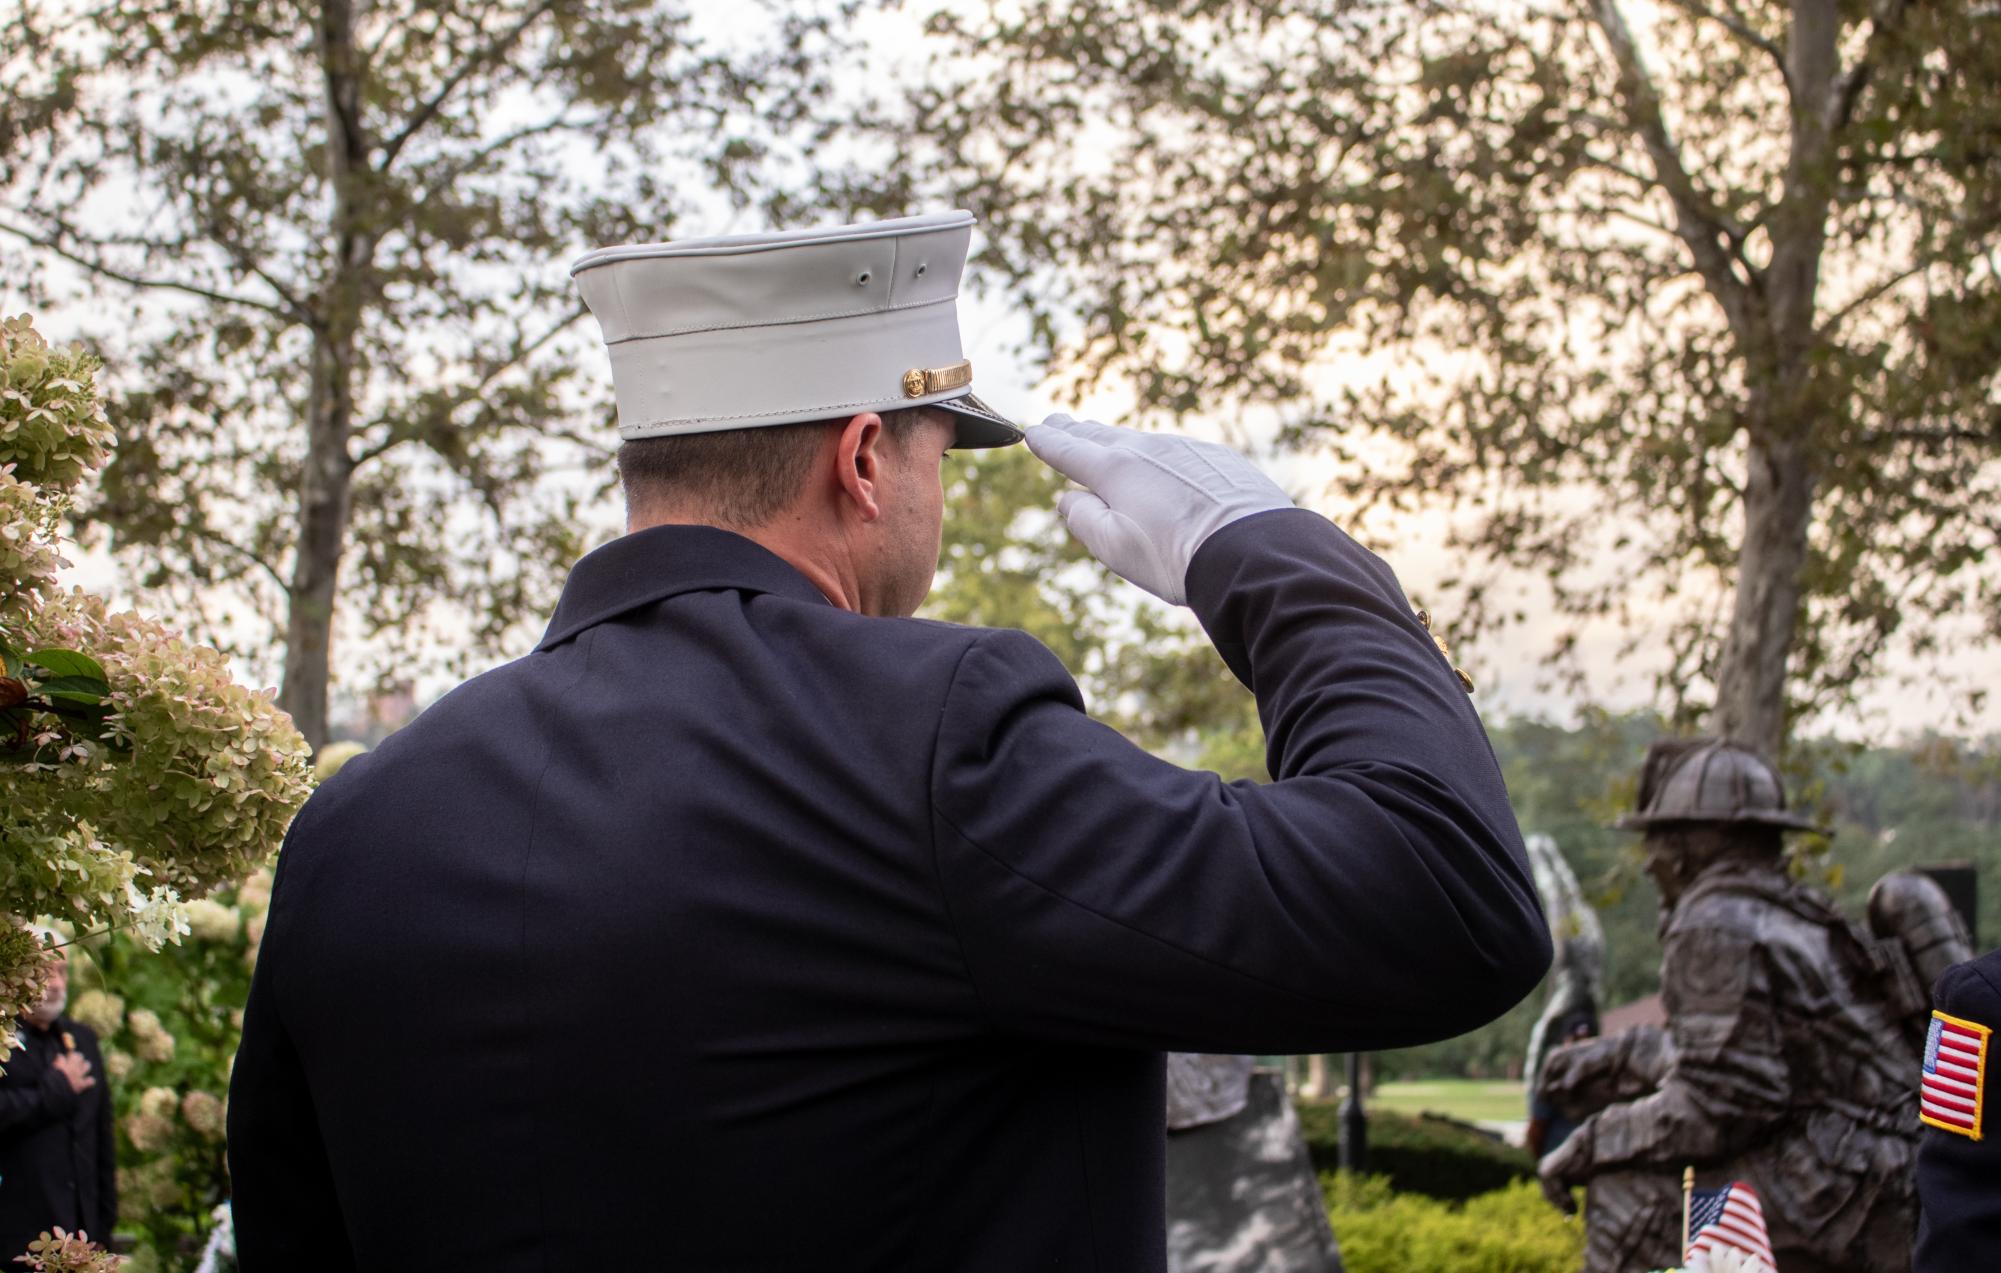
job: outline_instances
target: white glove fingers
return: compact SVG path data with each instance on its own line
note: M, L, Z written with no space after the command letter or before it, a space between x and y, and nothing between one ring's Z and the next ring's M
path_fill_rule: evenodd
M1071 436L1107 447L1128 447L1149 436L1137 430L1108 425L1094 420L1076 420L1066 416L1064 428Z
M1179 580L1164 581L1153 578L1158 572L1158 555L1145 532L1137 522L1112 508L1096 495L1085 491L1068 491L1059 498L1059 510L1071 532L1092 554L1122 577L1176 604L1181 602ZM1175 595L1164 595L1162 588L1163 581Z
M1113 458L1105 448L1075 436L1061 427L1047 423L1025 430L1025 441L1032 453L1049 466L1070 479L1086 486L1095 486L1102 481Z
M1065 492L1057 505L1073 536L1115 573L1171 603L1183 603L1187 566L1204 540L1228 523L1263 510L1291 507L1291 500L1250 461L1226 447L1169 434L1149 434L1056 414L1028 432L1028 445L1041 460L1088 490Z

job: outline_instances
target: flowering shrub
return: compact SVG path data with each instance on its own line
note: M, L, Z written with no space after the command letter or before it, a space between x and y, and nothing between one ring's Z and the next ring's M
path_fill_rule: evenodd
M51 1232L45 1232L30 1244L27 1254L16 1258L16 1263L35 1273L117 1273L120 1267L118 1258L102 1249L84 1233L70 1234L58 1227Z
M103 463L112 439L95 382L99 361L81 351L51 349L25 317L0 321L0 788L0 1019L8 1019L39 998L41 952L17 921L41 914L62 919L79 932L117 927L151 949L188 931L183 900L243 877L270 857L311 784L307 749L288 719L267 698L235 684L220 653L188 644L164 625L132 613L112 613L99 598L57 587L62 523L76 485Z
M270 895L271 871L259 868L245 882L188 905L188 931L177 945L155 953L133 934L120 932L85 941L81 956L73 961L70 1015L98 1031L118 1119L120 1231L134 1235L139 1243L126 1273L185 1273L196 1266L200 1236L214 1226L214 1209L229 1196L224 1140L227 1082Z

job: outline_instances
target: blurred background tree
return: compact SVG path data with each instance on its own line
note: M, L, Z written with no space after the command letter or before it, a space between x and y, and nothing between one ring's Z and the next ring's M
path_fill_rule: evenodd
M585 548L582 511L609 479L608 383L577 374L582 308L562 268L584 246L670 237L684 212L756 208L760 222L789 216L788 190L810 184L814 144L826 131L832 52L862 0L737 6L726 31L700 28L693 4L634 0L242 0L46 5L0 0L0 247L48 292L68 270L100 314L121 293L137 305L120 329L135 380L116 414L125 443L81 519L105 531L145 588L167 595L208 634L254 662L282 650L281 704L313 747L326 741L329 678L359 661L333 657L338 613L395 661L439 659L461 674L519 623L547 612L563 570Z
M1899 647L1939 671L1944 650L2001 635L2001 587L1983 562L1994 545L2001 425L2001 22L1988 6L1777 0L1487 4L1449 0L1034 0L934 15L943 51L892 131L931 145L855 194L897 206L933 175L983 216L988 245L981 259L1034 307L1034 335L1060 378L1130 387L1141 411L1161 419L1266 417L1333 468L1335 508L1362 525L1377 511L1436 510L1463 569L1448 583L1454 639L1534 613L1562 662L1586 621L1616 619L1625 652L1657 657L1659 696L1677 726L1696 722L1778 753L1795 718L1848 704ZM1549 600L1514 601L1495 584L1510 569L1544 579Z

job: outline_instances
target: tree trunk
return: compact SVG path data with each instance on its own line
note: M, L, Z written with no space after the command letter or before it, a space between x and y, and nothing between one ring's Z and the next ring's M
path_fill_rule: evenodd
M329 274L316 301L307 415L307 451L300 482L297 544L290 585L284 679L279 702L315 751L327 741L332 632L340 564L348 523L353 462L349 447L354 421L354 389L360 316L375 244L364 225L368 209L369 143L361 121L363 63L357 46L353 0L327 0L320 6L317 36L325 88L328 177L331 194Z
M1308 1070L1306 1081L1302 1086L1303 1095L1312 1100L1327 1100L1332 1094L1334 1086L1327 1055L1321 1054L1311 1054L1307 1060Z
M1801 571L1806 560L1814 481L1806 440L1795 432L1781 436L1755 429L1751 437L1749 470L1744 493L1744 528L1732 618L1721 656L1715 723L1717 733L1777 759L1782 750L1787 728L1786 672L1802 607Z
M1776 761L1782 753L1788 730L1787 665L1804 613L1801 573L1806 563L1815 489L1810 427L1820 409L1812 390L1816 301L1833 177L1830 136L1838 90L1840 16L1835 0L1793 0L1785 54L1790 87L1790 145L1783 198L1771 215L1772 258L1762 280L1767 344L1746 352L1753 385L1743 531L1733 615L1720 658L1715 728L1720 735L1754 747Z
M299 492L298 539L289 592L284 679L280 701L309 745L317 751L327 740L332 628L339 568L347 527L352 467L347 445L352 424L352 332L341 343L323 331L315 335L308 415L308 448Z

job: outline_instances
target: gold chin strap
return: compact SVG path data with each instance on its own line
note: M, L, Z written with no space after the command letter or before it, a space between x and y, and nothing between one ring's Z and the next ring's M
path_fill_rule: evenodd
M940 368L914 368L905 372L902 378L902 389L906 397L914 398L964 387L972 383L971 361L963 360L955 364Z

